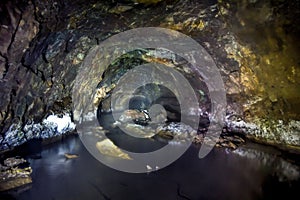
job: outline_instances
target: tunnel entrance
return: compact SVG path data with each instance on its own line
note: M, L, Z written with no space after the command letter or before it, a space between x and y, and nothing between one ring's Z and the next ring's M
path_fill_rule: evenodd
M135 152L146 152L156 150L167 144L171 140L181 135L180 138L185 137L191 137L191 131L194 134L204 134L209 124L208 114L211 108L211 104L208 93L208 89L203 79L194 72L187 61L169 51L158 49L139 49L123 55L112 63L103 74L97 88L104 92L98 107L97 116L99 123L107 131L106 136L112 140L115 144L123 149ZM180 104L175 94L166 86L156 83L147 83L137 88L132 94L130 99L120 99L120 101L128 102L127 108L117 108L120 110L112 110L112 95L122 76L131 70L138 66L147 63L159 63L164 65L168 68L175 69L185 77L194 90L198 100L200 117L199 129L192 131L188 124L181 123L182 114ZM196 113L195 108L191 108L184 115L190 115L192 119ZM136 133L133 137L123 132L121 127ZM114 119L111 112L120 112L119 119ZM128 91L120 91L125 93ZM182 136L184 133L187 136Z

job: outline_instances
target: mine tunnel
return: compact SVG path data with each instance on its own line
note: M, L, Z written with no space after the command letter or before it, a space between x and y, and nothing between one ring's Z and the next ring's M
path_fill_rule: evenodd
M293 199L299 197L300 175L300 40L300 1L272 0L245 0L241 1L221 0L64 0L2 0L0 7L0 199L193 199Z

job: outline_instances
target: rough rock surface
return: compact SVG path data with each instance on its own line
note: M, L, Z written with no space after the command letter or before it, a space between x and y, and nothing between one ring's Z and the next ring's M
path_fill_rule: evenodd
M0 166L0 192L1 192L29 184L32 183L31 175L32 171L31 167L29 167L29 163L25 160L23 158L11 157L10 158L6 158L3 162L3 166L1 163Z
M226 88L228 105L226 124L228 132L241 132L260 141L282 146L299 148L300 142L299 78L299 43L298 38L299 32L299 1L245 1L237 2L221 1L171 1L91 1L87 2L82 0L64 1L30 1L15 0L0 2L1 19L0 36L0 144L2 148L11 127L18 127L23 130L27 124L40 123L50 114L71 113L72 91L74 80L85 57L91 48L110 36L129 29L148 26L163 27L177 30L190 36L202 45L212 56L220 70ZM23 138L26 131L14 136ZM100 76L96 83L102 82Z

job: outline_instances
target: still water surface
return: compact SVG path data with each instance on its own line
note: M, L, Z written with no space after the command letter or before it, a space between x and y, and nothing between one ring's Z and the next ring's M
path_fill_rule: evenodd
M89 154L81 142L80 137L72 136L60 142L44 147L41 159L29 159L33 172L32 176L33 182L29 189L22 192L12 194L16 199L31 200L63 200L68 199L72 200L93 199L110 199L114 200L125 199L221 199L236 199L240 200L255 199L272 199L276 198L293 199L297 197L300 184L299 177L299 165L285 161L273 150L266 153L260 150L251 156L247 156L247 148L240 148L239 153L224 149L215 148L208 156L203 159L198 159L198 153L199 147L191 146L183 156L178 160L164 169L147 174L131 174L117 171L109 168L99 162ZM80 155L75 159L66 159L63 153L72 153ZM279 177L286 173L294 175L289 180ZM252 156L257 154L257 158ZM287 162L286 167L283 163Z

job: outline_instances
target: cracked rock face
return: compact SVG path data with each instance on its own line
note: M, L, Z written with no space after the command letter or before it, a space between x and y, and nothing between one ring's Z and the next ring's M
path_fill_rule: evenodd
M228 132L238 132L260 141L281 146L299 148L300 144L299 79L299 43L297 39L299 34L299 0L286 3L279 1L272 4L273 1L244 1L240 2L218 1L207 1L201 2L193 0L187 4L184 0L172 1L149 0L123 1L104 1L106 2L77 0L57 1L29 1L15 0L0 2L1 23L0 32L0 137L1 149L20 144L14 141L23 141L29 133L26 128L31 124L39 124L51 114L62 114L71 113L72 91L74 80L89 50L110 36L129 29L140 27L162 27L176 30L188 35L198 42L209 52L216 63L222 76L227 94L227 115L225 127ZM120 77L113 73L113 69L103 69L104 76L94 80L97 86L103 78L98 97L94 103L103 105L103 109L109 111L108 100L102 98L112 90ZM148 62L160 62L156 57L146 55L141 59ZM15 132L12 139L6 137L11 129ZM199 90L200 96L206 94L205 90ZM91 91L96 88L81 87ZM116 70L126 70L119 66Z
M31 167L30 167L28 162L25 159L21 158L13 157L9 157L11 158L8 158L3 161L3 166L0 162L0 192L6 191L15 188L22 186L24 186L32 183L31 175L32 171Z

